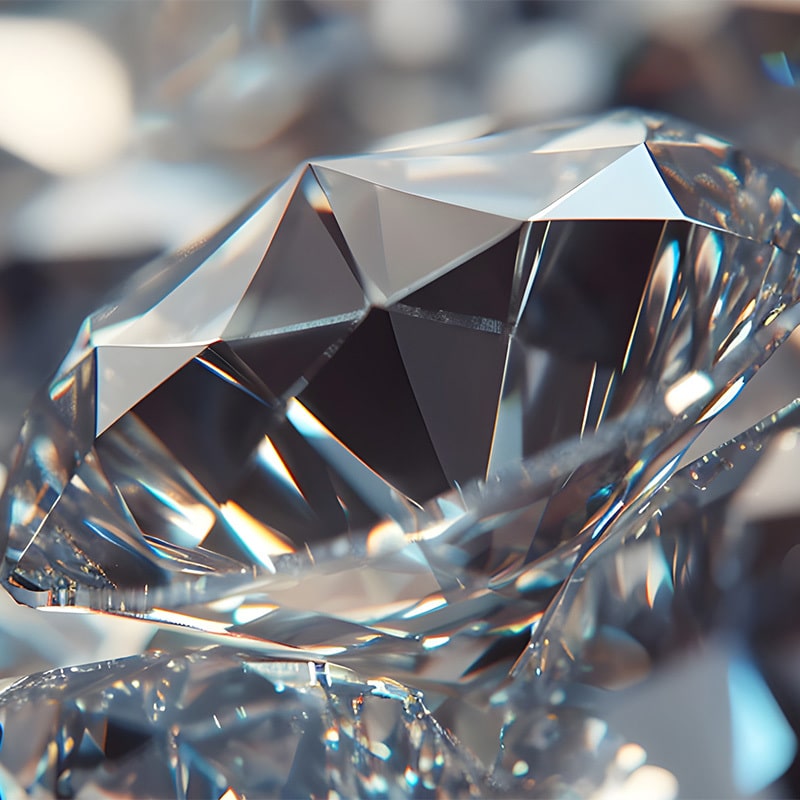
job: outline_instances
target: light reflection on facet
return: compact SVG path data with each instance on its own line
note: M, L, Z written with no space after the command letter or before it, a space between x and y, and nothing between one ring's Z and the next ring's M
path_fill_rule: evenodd
M269 662L213 648L172 655L154 653L115 662L92 664L77 670L46 673L19 681L0 696L0 719L8 745L0 753L3 788L12 796L26 792L45 797L65 794L144 797L191 796L258 797L301 796L406 796L410 785L420 784L431 790L441 787L449 797L478 797L485 793L477 765L433 719L417 693L382 681L364 681L346 671L321 671L316 664ZM46 740L58 741L59 747L47 747Z

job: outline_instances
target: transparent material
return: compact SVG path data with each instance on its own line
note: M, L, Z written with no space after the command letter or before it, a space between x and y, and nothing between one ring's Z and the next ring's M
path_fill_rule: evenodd
M22 603L112 612L180 628L265 656L331 662L427 691L440 719L490 763L502 725L515 737L508 717L546 690L536 714L578 678L605 687L642 679L663 645L685 641L668 596L684 605L686 565L705 560L707 543L699 533L685 534L679 511L688 506L691 520L705 520L693 492L712 464L732 463L738 476L775 427L763 426L730 449L671 477L696 436L736 395L799 321L797 177L671 119L626 111L584 123L508 133L444 147L313 161L252 205L216 236L173 263L152 265L119 301L87 319L59 371L28 412L2 501L5 586ZM499 785L527 779L528 771L502 757L493 776ZM643 640L628 628L628 613L652 618ZM487 738L470 733L469 714L488 713Z

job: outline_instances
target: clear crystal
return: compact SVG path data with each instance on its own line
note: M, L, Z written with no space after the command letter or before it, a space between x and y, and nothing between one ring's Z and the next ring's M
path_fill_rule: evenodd
M705 551L703 537L661 537L665 497L690 497L685 470L670 479L690 444L739 391L798 323L798 178L674 120L635 112L620 112L589 122L512 132L444 147L313 161L198 248L149 268L118 301L88 318L55 377L29 410L3 499L4 583L15 598L30 605L92 609L143 618L278 658L323 659L425 690L439 721L489 764L504 723L510 740L585 669L601 686L642 679L662 639L631 642L630 630L594 641L617 588L605 572L611 562L631 586L616 599L623 617L662 585L681 586L678 570ZM499 787L530 779L522 768L501 758L493 778ZM619 774L601 770L590 785L598 788ZM578 708L578 728L595 716ZM539 698L533 713L519 697ZM668 634L665 649L686 643ZM503 684L521 653L511 686ZM514 707L525 721L508 723Z
M0 752L0 787L9 797L22 790L40 796L216 797L337 795L350 797L463 796L555 797L654 796L752 796L781 774L797 750L797 739L769 686L781 683L758 641L758 632L780 626L794 637L793 602L798 590L785 562L800 542L796 525L800 503L775 511L765 493L779 471L796 473L800 451L800 401L796 401L732 441L686 466L655 493L645 515L616 521L618 546L595 550L574 574L567 597L543 627L551 643L545 659L535 643L520 663L515 678L488 700L505 722L501 741L490 742L481 766L462 741L492 723L487 714L462 718L461 743L431 716L419 693L384 678L365 680L330 663L265 660L224 647L145 656L46 673L21 680L0 694L0 718L5 740ZM764 584L778 585L783 615L757 601ZM777 648L786 674L785 648ZM447 714L447 701L436 712Z
M785 674L796 650L785 646L796 639L797 555L800 551L800 503L795 496L774 503L775 494L787 492L779 476L795 474L800 462L800 400L796 400L757 425L677 472L654 494L644 513L622 514L614 525L615 547L601 547L587 554L544 616L501 699L508 716L493 779L513 796L553 797L567 791L588 797L609 779L622 786L633 777L621 771L620 756L635 741L641 750L635 769L650 761L681 777L680 796L746 797L762 791L788 768L798 751L798 736L790 723L797 681ZM522 773L517 765L521 761L529 767Z
M309 797L388 798L425 797L438 788L449 797L482 797L478 767L433 720L418 694L388 680L361 681L343 670L312 662L275 662L240 655L220 647L185 653L165 654L155 652L116 661L58 670L18 681L0 697L0 719L6 740L0 759L0 787L5 798L25 791L35 796L115 798L122 796L235 798L252 797Z

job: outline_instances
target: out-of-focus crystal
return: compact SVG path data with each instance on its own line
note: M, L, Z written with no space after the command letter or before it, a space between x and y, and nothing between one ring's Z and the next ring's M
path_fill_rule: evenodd
M508 714L493 780L511 794L550 797L566 790L589 798L609 780L621 791L631 777L620 772L620 749L633 742L642 749L641 764L657 765L679 780L680 796L748 797L768 789L790 767L798 752L796 717L800 687L781 670L796 638L793 610L796 593L796 552L800 552L799 503L776 505L753 502L754 496L764 496L766 484L777 485L796 470L799 452L800 400L796 400L729 442L679 470L638 513L624 513L613 523L612 542L588 552L543 616L510 682L495 699ZM514 766L521 760L530 767L523 773Z

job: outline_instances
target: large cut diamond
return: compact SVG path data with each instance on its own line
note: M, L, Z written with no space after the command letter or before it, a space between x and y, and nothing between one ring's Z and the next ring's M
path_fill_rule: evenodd
M569 595L563 581L619 534L662 486L695 436L726 405L797 323L800 188L795 177L688 126L660 117L624 111L587 123L519 131L445 147L313 161L199 247L149 268L117 302L87 319L62 366L28 413L2 503L5 584L17 599L34 605L79 606L192 627L268 654L335 661L447 694L454 684L495 687L535 632L535 647Z

